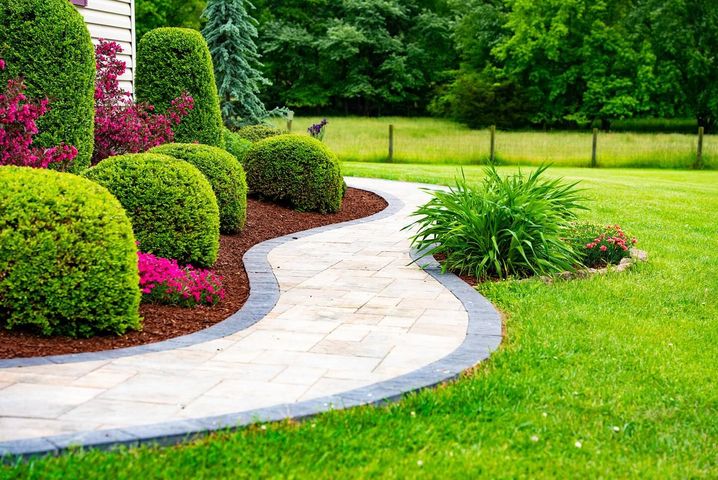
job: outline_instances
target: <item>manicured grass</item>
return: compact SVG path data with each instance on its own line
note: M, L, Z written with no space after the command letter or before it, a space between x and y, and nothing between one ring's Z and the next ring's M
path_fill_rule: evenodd
M386 162L388 154L388 124L395 125L395 163L448 164L464 165L485 163L489 156L489 130L472 130L450 121L441 119L388 117L382 118L333 117L329 119L325 143L345 161ZM634 133L600 133L598 143L598 166L608 168L619 167L692 168L696 155L697 135ZM591 160L592 136L591 132L542 132L532 131L508 132L498 131L496 139L497 162L503 165L538 165L547 161L562 166L588 167ZM718 135L704 137L704 162L707 169L718 168ZM305 133L308 126L320 120L319 118L296 118L293 123L293 132Z
M640 238L640 247L650 252L650 261L628 272L549 285L537 281L494 283L480 289L507 313L507 335L502 349L472 373L446 387L413 395L397 404L382 408L363 408L328 414L300 424L273 424L210 437L178 448L146 448L110 453L80 453L26 463L15 469L0 470L0 476L12 478L343 478L475 478L545 478L717 478L718 472L718 389L714 384L718 365L718 221L718 172L558 169L553 173L584 182L593 210L585 217L602 222L620 223ZM459 173L454 166L344 164L345 174L448 183ZM468 166L465 171L470 181L479 181L482 169Z

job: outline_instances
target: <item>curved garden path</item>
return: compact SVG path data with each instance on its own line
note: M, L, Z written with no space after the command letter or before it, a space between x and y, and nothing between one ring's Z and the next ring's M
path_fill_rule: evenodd
M388 209L370 218L321 228L265 242L249 251L245 259L253 290L245 307L231 318L203 332L157 344L115 351L32 359L0 361L0 454L27 454L57 451L71 445L102 446L143 441L176 442L193 434L265 420L305 417L325 410L396 399L404 393L446 381L486 358L501 341L501 319L485 299L453 275L440 275L434 261L411 265L410 232L402 231L414 209L429 198L418 184L366 179L348 179L349 185L377 192L389 201Z

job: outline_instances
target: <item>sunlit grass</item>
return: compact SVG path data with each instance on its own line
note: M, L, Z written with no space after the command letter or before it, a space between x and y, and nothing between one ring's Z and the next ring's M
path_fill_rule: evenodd
M471 130L459 124L443 119L390 117L378 118L330 117L325 142L345 161L386 162L388 155L388 126L393 123L395 131L394 163L449 164L465 165L486 163L490 149L489 130ZM634 133L600 133L598 143L598 166L608 168L617 167L692 168L696 159L697 135ZM496 158L500 165L538 165L547 161L562 166L586 167L591 165L592 136L591 132L551 132L529 131L510 132L498 131L496 138ZM718 168L718 135L704 137L704 161L706 169ZM293 122L293 132L305 133L308 126L321 120L320 118L296 118Z
M568 180L581 180L592 203L584 218L604 223L619 223L640 238L639 246L649 252L650 261L628 272L553 284L535 281L490 283L480 289L506 313L507 334L502 349L476 370L448 387L426 391L384 408L369 407L328 414L300 424L276 424L214 436L176 448L153 448L69 455L37 461L0 472L1 477L49 479L60 478L312 478L718 478L718 387L718 240L718 172L638 170L595 170L572 168L549 171ZM362 164L346 162L343 167L346 174L450 184L460 171L450 166ZM480 181L482 168L470 166L464 169L470 183ZM516 169L505 167L499 171L507 173Z

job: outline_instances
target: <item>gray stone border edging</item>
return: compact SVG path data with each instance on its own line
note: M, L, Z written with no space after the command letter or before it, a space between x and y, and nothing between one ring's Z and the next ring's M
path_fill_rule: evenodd
M468 314L467 334L462 344L446 357L411 372L392 379L331 396L218 416L115 429L92 431L4 442L0 443L0 454L5 459L60 453L72 447L105 449L120 445L137 445L141 444L172 445L212 432L240 428L254 423L308 418L330 410L396 401L406 394L455 379L464 371L484 360L500 345L502 338L502 324L500 315L490 302L469 285L453 274L442 274L438 264L432 257L419 260L417 252L411 252L412 257L429 274L450 291L461 301ZM0 368L4 367L99 360L175 348L223 337L254 324L273 308L279 296L279 288L266 255L277 246L295 239L354 224L370 222L391 216L403 208L404 204L398 198L380 191L362 187L383 197L390 204L385 210L367 218L327 226L267 241L252 248L244 257L245 267L250 278L251 292L247 302L241 310L221 323L197 333L154 344L111 351L30 359L19 365L4 361L0 362Z
M226 319L205 329L189 334L158 342L130 347L92 352L0 360L0 369L9 368L108 360L146 353L170 350L222 338L252 326L274 308L279 297L279 287L271 266L267 259L268 253L280 245L297 239L348 226L376 221L391 216L403 208L403 201L387 193L365 189L384 198L389 203L385 209L373 215L363 218L319 227L268 240L256 245L245 253L243 260L250 284L250 295L241 309Z

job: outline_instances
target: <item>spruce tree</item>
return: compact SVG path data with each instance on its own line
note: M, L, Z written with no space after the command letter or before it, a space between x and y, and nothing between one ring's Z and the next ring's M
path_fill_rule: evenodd
M229 128L261 123L274 112L268 112L258 96L261 86L270 84L260 70L262 66L255 41L258 35L257 22L247 11L247 6L255 8L248 0L208 0L203 16L207 21L202 33L208 44L214 64L215 76L220 98L222 115L225 123Z

